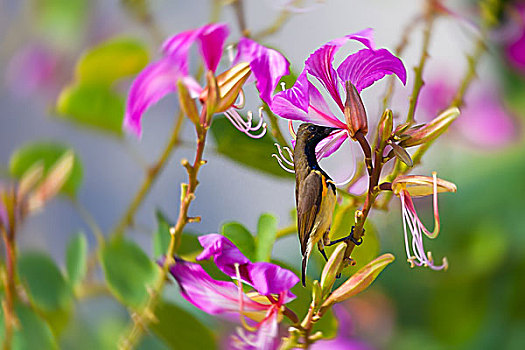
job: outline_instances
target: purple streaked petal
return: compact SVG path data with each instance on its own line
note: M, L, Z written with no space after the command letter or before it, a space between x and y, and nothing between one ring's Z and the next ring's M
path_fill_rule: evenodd
M348 133L347 133L346 129L342 129L333 133L319 142L316 148L316 155L318 160L328 157L338 150L343 143L348 137Z
M349 40L355 40L361 42L370 49L374 48L372 37L372 29L369 28L331 41L321 47L317 50L306 60L305 65L308 69L308 73L312 75L318 79L328 91L336 103L343 112L344 106L339 93L338 77L332 65L335 53L339 50L339 48Z
M289 75L289 63L283 55L277 51L263 46L252 40L245 38L241 38L239 42L237 55L234 61L234 65L241 62L248 62L256 80L256 86L259 91L261 99L269 105L272 103L272 95L275 90L280 79L285 75Z
M307 79L306 70L304 70L298 77L294 85L290 88L279 92L274 96L271 107L271 110L280 117L292 120L310 121L307 116L309 101L309 83Z
M337 70L339 77L342 81L351 81L356 88L358 92L360 92L371 85L376 81L381 79L388 74L393 74L397 75L403 84L406 84L406 70L401 60L385 49L373 50L367 49L363 49L349 56L341 63Z
M271 310L269 315L259 326L256 335L254 343L254 349L261 350L271 350L276 349L279 343L278 334L278 314L277 310Z
M149 106L153 105L166 95L176 91L176 87L177 81L185 76L185 63L168 57L167 57L147 66L137 77L134 81L129 91L124 121L124 127L134 133L139 137L141 136L141 119L143 114Z
M218 234L208 234L198 238L203 250L196 259L200 261L209 259L213 257L215 263L221 271L231 277L235 277L236 275L235 264L243 265L251 263L249 259L245 257L242 253L230 240L223 236Z
M246 276L250 285L262 295L277 294L288 291L298 283L299 279L293 272L271 263L263 262L257 262L246 265Z
M308 115L309 118L313 123L325 126L334 127L344 129L346 128L346 124L342 122L333 115L327 103L322 95L314 85L308 82L308 94L309 98Z
M199 241L203 247L203 251L197 258L197 260L205 260L213 257L215 263L219 269L231 278L237 278L236 264L240 265L238 266L241 281L251 286L262 295L277 294L287 291L293 287L298 281L298 277L292 272L274 264L262 262L251 263L230 240L223 236L218 234L209 234L204 236L199 236Z
M200 309L210 314L235 313L239 313L240 309L239 300L239 292L238 287L233 282L219 281L212 279L200 265L193 263L177 260L175 264L170 267L170 272L180 286L181 293L185 299ZM256 312L268 309L268 305L259 304L248 297L243 292L243 312Z
M193 30L189 30L178 34L166 40L163 45L162 50L165 55L174 57L185 62L185 75L187 75L187 62L190 46L196 41L198 41L200 51L208 70L215 71L222 55L224 42L229 33L228 29L226 24L218 24L212 23Z

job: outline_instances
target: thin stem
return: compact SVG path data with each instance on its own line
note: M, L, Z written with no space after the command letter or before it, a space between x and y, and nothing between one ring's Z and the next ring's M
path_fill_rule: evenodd
M291 17L291 12L285 8L274 21L274 22L265 29L253 35L254 40L259 41L262 39L272 35L278 32ZM292 3L292 7L294 5L302 4L303 0L297 0Z
M267 104L264 104L264 109L266 112L270 121L271 133L272 135L281 146L285 146L289 147L289 143L287 140L284 136L280 128L279 124L278 119L275 114L271 111Z
M140 206L166 164L178 144L180 132L185 118L183 113L179 112L170 138L159 158L148 170L144 179L139 189L136 193L124 214L113 231L113 235L118 237L123 236L127 227L132 224L134 215Z
M194 162L191 166L188 161L184 159L181 164L186 168L188 175L188 184L182 184L181 188L182 190L179 214L176 224L170 230L171 237L169 246L163 266L158 280L151 292L145 307L137 314L133 318L133 326L127 337L123 340L119 346L121 350L134 348L141 338L144 332L152 320L160 296L167 278L169 267L173 262L173 256L180 245L183 229L189 221L188 212L189 207L195 197L195 191L199 183L197 177L200 167L206 163L202 158L205 146L207 132L207 128L198 128L200 131L197 136L197 148ZM202 112L205 113L205 107Z
M238 23L241 34L246 37L250 37L250 31L247 29L244 8L244 4L243 0L233 0L232 5L235 11L236 18Z
M420 22L422 20L422 16L418 15L411 20L404 28L402 33L402 37L400 42L397 46L394 51L396 56L399 57L402 55L409 42L409 37L414 29ZM388 80L386 91L383 100L383 110L387 109L390 103L394 90L395 83L396 77L390 76Z
M14 328L17 323L16 316L14 310L14 302L16 297L15 278L16 254L16 249L14 237L14 234L9 234L5 228L0 226L1 231L5 246L6 262L4 281L5 298L2 302L2 306L4 315L5 332L2 346L4 350L11 349Z
M425 15L425 20L426 24L423 35L423 42L421 54L418 66L414 68L415 73L414 82L412 93L410 97L409 108L407 115L406 121L413 124L418 99L421 89L424 85L423 76L423 71L426 61L429 56L428 49L430 43L430 39L435 18L436 15L432 9L433 8L431 4L433 0L429 0L427 12Z
M297 233L297 227L295 223L287 227L281 229L277 231L276 238L277 239L287 236L292 234Z
M89 227L95 237L97 241L98 246L102 245L105 241L104 234L91 213L75 198L71 198L71 201L74 207Z

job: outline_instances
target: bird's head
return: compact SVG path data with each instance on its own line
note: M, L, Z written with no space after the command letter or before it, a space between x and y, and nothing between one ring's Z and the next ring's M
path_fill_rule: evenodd
M330 127L322 126L310 123L304 123L299 126L297 133L297 140L300 140L310 145L316 145L322 140L328 136L333 132L340 129Z

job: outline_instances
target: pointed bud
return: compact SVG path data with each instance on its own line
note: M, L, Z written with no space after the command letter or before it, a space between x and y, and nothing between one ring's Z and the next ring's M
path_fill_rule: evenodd
M195 100L191 98L190 94L185 84L180 80L177 82L178 88L179 102L182 110L195 125L200 125L200 119L196 104L195 105Z
M350 81L346 81L345 86L347 95L344 109L344 113L349 133L352 138L354 138L354 136L357 131L361 131L365 136L368 131L368 127L366 111L358 91L354 85Z
M390 138L392 134L393 126L393 115L391 110L387 109L386 109L383 114L378 125L378 135L379 139L377 143L379 145L384 146L386 143Z
M460 112L458 108L452 107L443 112L426 125L418 128L412 128L405 131L399 137L403 140L398 144L403 147L410 147L434 141L438 137L447 130L450 124L459 116Z
M321 304L323 295L321 287L318 280L314 280L312 286L312 302L314 306L320 306Z
M413 162L411 157L409 153L402 147L392 142L391 141L390 145L392 148L396 157L397 158L409 167L413 167Z
M207 94L205 100L201 99L201 100L206 106L206 124L208 124L212 116L216 111L220 99L218 83L212 71L208 71L206 74L207 86L207 90L206 88Z
M69 178L73 169L75 157L73 151L69 150L63 156L59 158L51 168L46 176L38 186L30 193L28 200L28 209L30 213L40 208L49 200L57 194Z
M391 254L387 253L377 258L366 265L354 274L330 295L327 300L323 303L322 308L326 308L335 303L341 302L355 295L368 288L386 266L394 261L395 257Z
M437 192L456 192L457 188L455 184L441 179L432 177L415 175L408 175L406 176L398 176L392 183L392 190L397 196L402 190L406 190L412 197L419 197L432 195L434 191L434 181L436 182L437 188Z
M339 244L333 252L324 267L321 276L321 283L322 293L323 297L327 295L331 292L332 287L335 282L339 267L343 261L344 255L346 248L346 244Z
M251 69L248 63L244 62L238 64L216 77L214 77L216 82L218 93L218 101L214 108L214 113L219 113L223 112L232 106L235 102L240 93L242 93L242 88L251 73ZM208 103L210 92L211 94L210 85L210 81L207 76L208 81L208 85L204 91L200 94L199 98L202 103Z

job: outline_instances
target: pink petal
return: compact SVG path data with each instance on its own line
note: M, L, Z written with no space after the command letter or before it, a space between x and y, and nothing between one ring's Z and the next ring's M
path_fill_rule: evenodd
M211 278L198 264L177 260L175 264L170 267L170 272L176 280L180 287L183 297L198 308L210 314L234 313L238 313L240 309L239 300L239 291L237 286L232 282L218 281ZM244 294L243 295L243 312L254 312L268 309L268 305L258 304Z
M342 81L351 81L359 92L373 84L376 81L381 79L388 74L396 74L404 85L406 82L406 70L401 60L385 49L374 50L368 49L363 49L349 56L341 63L337 70L339 77Z
M345 140L347 140L348 136L346 129L335 132L324 139L317 145L316 150L317 159L320 160L320 159L328 157L338 150Z
M283 55L279 52L261 45L254 41L247 38L241 38L239 42L237 55L234 61L234 65L241 62L249 62L252 71L256 80L256 86L259 91L261 99L269 105L272 103L272 95L276 88L281 77L289 74L289 63Z
M176 57L185 62L185 72L187 76L187 62L190 46L196 41L198 42L201 54L204 60L207 69L215 72L221 57L225 40L229 33L228 29L226 24L217 24L213 23L204 26L197 29L186 31L178 34L166 40L163 45L163 53L167 55Z
M139 137L141 136L141 118L146 109L157 102L167 94L176 91L176 87L177 81L185 76L185 71L187 68L184 61L176 60L169 57L164 58L147 66L137 77L134 81L129 91L124 120L124 127L134 133Z
M197 258L197 260L205 260L213 257L215 263L219 269L231 278L237 278L237 273L236 264L238 265L240 281L253 287L261 295L277 294L290 290L298 281L298 277L292 272L274 264L262 262L251 263L230 240L223 236L218 234L209 234L204 236L199 236L199 241L203 247L203 251Z
M332 66L334 56L341 46L351 39L356 40L362 43L370 49L373 49L372 33L372 29L365 29L365 30L333 40L324 45L317 50L306 60L305 65L308 69L308 73L316 77L328 91L341 110L342 111L345 109L339 93L338 81L338 77Z
M340 128L344 128L347 126L336 118L331 112L327 104L321 94L314 85L307 80L307 73L306 68L298 77L293 87L289 89L280 92L275 95L271 107L272 111L281 117L292 120L300 120L320 125Z

